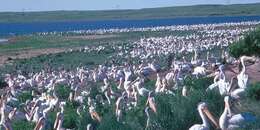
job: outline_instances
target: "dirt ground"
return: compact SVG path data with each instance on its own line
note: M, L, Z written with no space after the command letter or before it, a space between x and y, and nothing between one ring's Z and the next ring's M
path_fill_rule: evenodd
M89 40L102 39L107 38L111 38L118 37L118 35L107 34L105 35L92 35L78 36L69 36L65 38L70 39L78 39Z
M255 64L246 66L246 73L249 77L249 82L251 83L260 82L260 62L256 62ZM226 71L227 80L229 80L234 76L235 76L237 75L229 71ZM238 67L236 67L232 69L235 70L237 73L238 71Z
M68 49L60 48L49 48L47 49L41 49L29 50L25 50L14 53L8 54L1 54L0 57L0 66L2 66L2 65L11 61L15 59L27 59L38 56L48 54L54 54L63 52L68 51Z
M41 55L50 54L54 54L63 52L68 51L69 51L69 48L55 48L37 49L31 49L27 48L29 49L19 51L19 52L10 53L4 54L6 53L0 53L0 66L1 66L6 63L8 63L13 60L16 59L26 59L39 56ZM120 35L105 34L107 35L94 35L76 36L70 36L66 37L65 35L64 39L67 40L75 39L90 40L100 39L109 38L117 37ZM7 44L11 44L16 42L21 37L16 37L14 38L10 38L8 39L8 43L4 43ZM73 50L78 49L80 48L78 47L74 47Z

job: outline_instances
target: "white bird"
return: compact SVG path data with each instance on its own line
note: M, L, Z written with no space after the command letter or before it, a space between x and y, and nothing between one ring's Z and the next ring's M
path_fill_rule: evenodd
M242 67L242 68L241 72L237 75L238 83L239 87L242 88L246 88L248 83L248 75L246 73L245 60L255 60L255 58L246 56L242 56L240 59Z
M137 80L134 84L134 86L137 90L138 94L142 96L147 96L149 93L151 91L143 87L142 86L144 82L144 79L140 78L141 79L137 79Z
M212 115L209 111L206 103L204 102L203 102L199 104L197 110L198 108L198 111L203 122L202 124L196 124L189 128L189 130L210 130L210 125L208 119L210 119L210 122L211 120L218 129L218 124L214 117Z
M182 96L187 97L187 91L188 91L186 86L183 86L182 91Z
M151 123L149 111L149 107L146 107L145 109L146 117L147 115L146 128L144 129L148 129L150 127Z
M242 113L244 114L238 114L232 115L230 103L230 97L228 96L227 95L224 99L225 104L225 108L224 111L221 116L219 120L219 125L222 130L231 130L235 129L242 128L245 123L248 122L256 120L256 118L250 114Z
M195 66L193 73L192 74L197 76L195 77L201 76L199 75L204 76L206 75L206 68L202 66L197 66L196 68Z
M248 80L248 76L246 73L245 75L246 69L244 61L246 57L244 56L243 56L239 59L241 60L242 68L241 72L237 75L238 83L239 87L242 88L246 88Z
M230 91L229 89L230 96L234 99L241 99L244 95L245 97L245 93L246 89L244 88L233 88L238 86L236 85L238 84L232 85L237 82L235 81L236 82L232 81L236 79L235 77L232 77L230 84Z
M213 90L214 90L216 87L219 92L221 96L222 95L228 94L228 93L230 89L230 83L225 81L225 76L221 71L220 73L216 75L214 79L214 83L209 86L206 90L206 91ZM219 79L218 81L216 80Z
M61 111L57 113L54 125L54 129L57 130L64 130L66 129L62 127L62 126L64 119L64 107L65 103L61 103L60 105Z

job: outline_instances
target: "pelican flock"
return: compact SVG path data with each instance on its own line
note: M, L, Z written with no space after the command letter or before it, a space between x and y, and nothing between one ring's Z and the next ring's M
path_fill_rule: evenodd
M167 31L195 31L199 33L193 33L186 36L177 36L171 35L163 37L153 37L141 38L130 45L111 46L119 53L107 58L111 61L115 61L117 63L102 64L93 68L82 66L70 70L62 69L49 71L44 69L39 72L32 72L26 75L22 73L5 75L5 81L7 85L0 100L1 129L6 130L12 130L12 122L19 120L23 120L31 123L35 123L34 130L47 130L51 129L60 130L65 130L70 128L65 128L66 108L70 103L76 102L78 106L75 111L81 119L85 113L90 116L89 121L84 128L94 130L108 118L104 116L104 112L100 109L109 108L112 110L106 112L115 117L116 122L122 124L126 124L125 119L128 112L142 109L144 124L144 129L149 129L156 125L157 118L162 114L163 108L160 107L160 102L157 97L162 95L166 95L174 97L181 93L183 100L189 100L193 98L191 93L196 89L186 85L185 82L186 77L191 77L195 80L212 75L215 77L211 84L207 89L203 90L204 93L213 92L219 95L224 104L224 109L222 114L211 112L209 106L215 102L202 102L197 105L197 113L190 114L191 117L195 117L195 114L199 114L202 124L194 124L200 122L193 122L185 125L188 130L200 130L219 129L224 130L243 129L245 122L256 120L254 116L242 113L236 113L232 111L233 107L232 103L237 102L244 98L243 95L250 82L250 74L247 73L247 61L256 62L256 57L243 56L238 60L227 54L226 50L227 46L243 37L245 33L254 29L259 22L243 22L239 23L228 23L172 26L144 28L90 30L74 31L74 33L81 34L100 34L125 32ZM83 53L96 52L101 52L105 50L106 46L101 45L94 47L89 45L79 50ZM242 66L239 71L234 71L232 79L228 77L226 64L236 66ZM160 62L171 54L175 54L170 62L169 68ZM25 92L29 92L30 98L19 104L20 98L17 98ZM61 86L66 87L69 91L69 95L58 95ZM53 111L56 116L53 126L49 126L49 120ZM210 52L217 48L221 48L223 51L222 56ZM221 61L221 56L227 58L228 63L224 64ZM149 81L157 81L153 84L145 84ZM50 33L40 33L37 35L47 35ZM178 55L184 56L181 58L176 56ZM67 34L64 32L59 35Z

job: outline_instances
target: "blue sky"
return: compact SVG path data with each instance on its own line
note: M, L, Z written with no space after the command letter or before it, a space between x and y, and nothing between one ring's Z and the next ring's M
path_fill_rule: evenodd
M0 12L9 11L40 11L61 10L97 10L118 9L130 9L151 8L155 7L176 6L186 5L207 4L232 4L247 3L251 3L260 2L260 0L1 0L0 3Z

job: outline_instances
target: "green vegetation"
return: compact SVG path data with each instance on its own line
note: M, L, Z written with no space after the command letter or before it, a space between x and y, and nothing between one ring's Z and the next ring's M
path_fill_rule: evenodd
M67 100L70 94L70 87L61 85L59 85L55 87L55 91L57 95L58 98L63 100Z
M30 91L27 91L22 93L18 96L18 100L20 103L24 103L28 100L32 100L33 97L32 96Z
M17 13L10 12L6 12L0 13L0 22L10 23L11 22L39 22L62 21L85 21L106 20L110 20L143 19L149 19L172 18L180 17L203 16L221 16L256 15L260 15L260 4L249 4L227 5L207 5L185 6L171 7L157 8L153 8L134 10L117 10L95 11L63 11L41 12L15 12Z
M9 85L3 80L5 79L1 78L0 78L0 89L5 88L7 86Z
M260 83L259 82L254 84L249 86L247 90L247 96L252 99L254 100L258 100L259 102L260 98Z
M260 56L260 28L256 29L255 31L251 32L250 33L246 35L244 39L242 39L236 43L232 44L229 48L230 53L232 56L237 58L243 55L247 55L249 56L253 55Z
M212 78L193 79L195 78L186 78L185 84L189 89L189 97L193 98L186 98L182 96L180 91L175 92L175 95L169 95L162 94L156 95L155 99L158 112L157 114L150 112L151 116L151 127L147 129L173 129L171 130L187 129L193 125L193 124L197 124L202 122L198 112L197 107L198 103L203 102L207 102L209 109L215 117L219 117L222 113L224 109L223 97L221 97L218 93L210 92L205 92L205 88L212 82ZM76 110L79 105L74 102L66 102L64 114L64 121L63 126L67 128L79 130L86 129L86 126L91 123L96 128L99 130L140 130L145 128L147 119L146 115L144 111L145 107L146 98L140 97L137 107L133 108L134 109L128 111L123 114L123 123L117 122L115 116L115 107L107 104L101 105L97 102L97 112L102 116L102 121L100 124L93 120L91 118L89 114L88 109L83 109L80 116L76 114ZM260 116L259 109L258 111L260 105L258 101L253 102L247 98L241 101L243 107L238 108L243 112L249 112L254 114ZM35 124L24 121L14 121L13 126L14 130L18 130L22 129L26 130L30 130L34 128ZM50 126L54 126L53 125L57 111L56 109L50 113L48 122ZM246 128L249 129L259 128L259 123L255 122L246 125ZM145 83L145 86L154 86L155 81L151 80ZM56 89L55 91L61 93L66 96L69 92L65 90L60 91ZM84 105L88 108L88 107L85 101ZM65 87L59 86L58 88L63 88ZM116 100L112 100L113 104Z
M33 130L35 125L34 123L30 123L26 121L14 121L13 120L12 125L13 130Z
M93 53L88 53L76 51L75 52L69 53L63 52L65 53L51 54L47 55L43 55L29 59L24 59L13 61L15 62L10 65L6 65L0 69L1 72L8 73L12 73L18 71L16 70L21 70L25 73L32 72L38 72L45 68L49 68L57 70L58 69L62 67L66 69L70 69L75 68L81 65L87 66L90 67L94 67L94 65L98 65L104 63L107 59L107 57L111 55L111 53L107 54Z
M132 42L140 39L140 37L151 37L155 36L158 37L162 37L171 35L182 36L188 35L192 33L196 33L193 31L157 31L151 32L153 31L149 31L145 32L132 32L116 33L112 34L94 35L73 35L65 36L67 35L62 36L58 35L45 35L47 36L32 35L22 36L12 37L11 42L6 44L0 44L0 54L9 54L14 55L21 51L25 51L38 49L59 48L63 49L70 48L89 46L94 46L106 44L111 43L130 43ZM89 38L89 37L93 37L94 38Z
M156 32L134 32L115 34L115 37L94 39L74 38L66 36L38 36L34 35L30 36L20 36L11 44L0 45L0 54L12 53L16 54L20 51L37 49L60 48L67 48L82 47L86 45L93 46L104 45L105 49L99 52L95 51L89 52L76 51L70 52L64 52L56 54L52 54L42 55L28 59L24 59L14 60L0 69L0 73L13 73L20 69L24 73L41 71L44 68L58 69L62 67L66 69L74 69L79 66L94 67L99 64L104 64L108 61L110 56L114 56L116 50L111 47L113 45L127 45L131 47L131 42L140 39L140 36L144 37L157 36L178 35L186 35L195 32L187 31L180 31L176 32L168 31L160 31ZM157 129L162 130L166 129L179 130L186 130L194 124L201 123L202 121L197 110L198 103L203 102L207 102L209 109L216 117L221 117L220 116L224 109L223 97L214 92L206 92L205 89L214 81L210 78L206 78L196 79L189 77L187 77L184 84L188 89L188 98L182 96L180 90L174 91L175 95L171 95L159 94L155 96L156 106L158 111L157 115L151 112L151 122L152 126L147 129ZM78 103L66 101L66 104L64 114L64 127L77 130L85 130L88 123L90 123L99 130L140 130L145 128L147 118L145 112L145 103L147 99L144 97L139 97L138 106L124 113L123 114L123 123L116 122L115 111L115 106L106 104L97 103L96 111L102 118L102 122L98 123L90 118L87 102L83 102L85 107L81 112L81 116L76 114L76 110L79 105ZM248 90L248 96L241 101L241 105L239 109L242 112L249 112L259 117L260 117L260 102L252 99L259 99L259 84L254 84ZM55 91L60 100L67 100L71 89L67 86L59 85L55 87ZM25 121L16 121L12 124L14 129L15 130L32 130L35 125ZM91 85L91 92L89 96L95 99L97 95L104 97L103 93L99 91L100 83ZM27 91L18 96L19 103L22 103L29 99L33 98L30 95L31 91ZM55 108L48 116L50 126L53 126L54 121L59 108ZM247 41L251 49L256 45L251 43L257 43L256 46L259 46L259 40L252 40L260 38L257 36L249 37ZM146 80L145 87L151 90L154 89L155 84L155 80ZM247 51L234 50L235 46L239 44L233 44L230 50L236 55L240 55L241 52L246 53ZM258 123L248 125L247 129L259 128ZM111 83L113 88L115 87L115 82ZM115 99L112 99L112 104L115 104ZM3 80L1 86L6 83ZM244 43L243 48L248 46ZM217 9L221 7L216 5ZM235 5L239 7L243 5ZM213 53L217 52L215 49ZM257 51L250 51L256 53ZM240 49L241 45L237 48ZM164 60L162 57L160 60Z
M56 69L62 67L69 69L77 67L82 65L90 67L94 67L95 65L102 64L109 60L108 56L109 57L114 55L115 51L111 46L121 46L125 45L130 46L133 41L139 40L141 36L143 37L162 36L162 37L171 35L182 36L188 35L195 32L191 31L159 31L153 32L147 31L149 32L129 32L117 34L110 34L116 37L105 38L89 39L84 39L84 36L79 36L79 39L72 36L50 36L52 35L42 36L33 35L31 36L21 36L17 37L13 43L0 45L0 55L6 55L6 57L14 57L18 55L24 55L24 53L30 57L30 52L32 51L31 58L25 59L20 59L10 58L9 63L11 64L6 64L0 67L0 70L3 74L16 72L17 70L21 70L24 72L37 72L44 68L49 67ZM105 46L105 50L101 52L92 51L90 52L86 52L78 51L68 52L69 49L65 48L82 48L86 45L90 47L96 47L100 45ZM67 52L63 52L55 54L50 54L42 55L41 52L46 50L39 50L39 52L33 52L39 49L51 49L49 48L60 49ZM102 35L98 35L97 37L101 36L105 36L109 34ZM36 56L35 53L40 53Z

